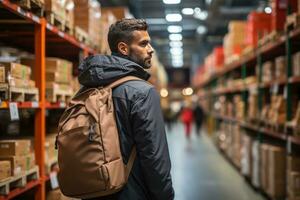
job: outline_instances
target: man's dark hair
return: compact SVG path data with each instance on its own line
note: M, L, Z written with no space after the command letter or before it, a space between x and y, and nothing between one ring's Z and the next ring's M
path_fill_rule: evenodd
M133 37L132 32L135 31L147 31L148 27L147 22L143 19L123 19L119 21L118 21L110 26L108 34L108 41L111 51L117 53L118 51L118 43L120 42L124 42L129 45L132 41Z

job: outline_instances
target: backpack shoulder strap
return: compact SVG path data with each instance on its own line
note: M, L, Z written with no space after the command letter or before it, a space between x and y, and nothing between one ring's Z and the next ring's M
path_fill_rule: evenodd
M133 76L126 76L112 83L105 87L112 88L112 89L122 84L123 83L124 83L131 80L141 80L143 79Z
M134 145L132 150L128 161L125 170L126 168L126 180L128 181L129 176L132 168L133 166L134 161L136 157L136 146Z

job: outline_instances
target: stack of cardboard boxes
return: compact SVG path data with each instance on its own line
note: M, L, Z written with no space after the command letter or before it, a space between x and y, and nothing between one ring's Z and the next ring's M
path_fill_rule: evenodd
M8 62L10 63L0 63L0 85L1 83L5 83L7 84L11 87L22 88L35 88L35 81L33 81L31 76L32 72L30 67L28 66L17 63L12 63Z
M274 81L274 75L275 77L274 70L275 72L274 67L274 66L273 62L269 61L267 62L265 62L262 67L262 82L267 83L272 81L273 79ZM256 74L258 75L259 73L257 70Z
M57 162L57 150L55 148L55 142L56 134L49 134L46 136L45 143L45 155L46 173L50 174L49 173L51 172L53 165L55 165Z
M229 31L227 35L225 35L223 43L224 47L224 51L225 63L229 63L233 60L238 59L242 51L245 47L246 24L246 22L242 21L231 21L229 24Z
M0 177L5 178L7 178L8 174L8 172L10 172L10 176L16 176L21 175L25 172L35 167L35 156L33 152L32 154L31 141L29 140L1 140L0 143L0 160L2 164L0 170ZM10 161L8 165L7 161Z
M74 1L75 5L74 12L75 12L74 21L75 29L79 28L86 32L89 36L88 40L89 38L90 45L97 46L101 45L100 44L100 34L101 26L100 22L101 14L101 8L99 2L96 0L82 0L80 1Z
M284 56L280 56L275 59L275 77L277 80L281 80L286 78L286 68L287 64L286 61L286 57Z
M287 179L287 186L288 200L300 200L300 158L299 156L291 155L289 157L288 155L287 174L288 178Z
M57 98L53 97L57 94L68 95L72 96L73 94L73 90L70 84L72 79L72 63L66 60L58 58L52 58L48 57L47 59L46 57L46 95L48 102L52 102ZM22 58L21 61L22 63L34 66L34 64L35 60L30 58ZM35 70L33 70L33 75L35 72Z
M277 199L285 197L286 191L286 153L284 148L271 145L267 144L262 144L261 147L261 186L264 191L271 197L275 199Z

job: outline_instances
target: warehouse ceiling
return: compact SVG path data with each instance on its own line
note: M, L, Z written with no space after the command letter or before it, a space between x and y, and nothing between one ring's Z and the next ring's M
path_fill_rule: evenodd
M128 6L132 14L137 18L142 18L146 19L149 25L149 31L152 38L153 44L156 50L160 60L164 66L169 67L190 67L194 69L203 62L203 58L211 51L214 46L222 44L223 37L227 32L227 26L229 21L238 19L245 20L250 11L262 9L267 5L267 0L109 0L100 0L100 2L103 7L115 6ZM181 26L182 28L181 35L182 33L183 52L177 51L171 52L169 35L168 28L170 25ZM182 20L178 22L170 22L165 19L167 14L182 14ZM183 14L183 8L192 8L192 10L185 10L195 13L191 15L187 15ZM162 1L179 1L179 4L166 4ZM174 15L170 20L177 18ZM173 45L181 45L178 42ZM183 62L181 64L181 56Z

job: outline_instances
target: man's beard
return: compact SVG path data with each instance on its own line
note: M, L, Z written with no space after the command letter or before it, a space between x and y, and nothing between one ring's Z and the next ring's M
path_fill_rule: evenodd
M127 56L131 59L130 60L138 64L145 69L149 69L151 66L151 61L149 62L132 54L130 54Z

